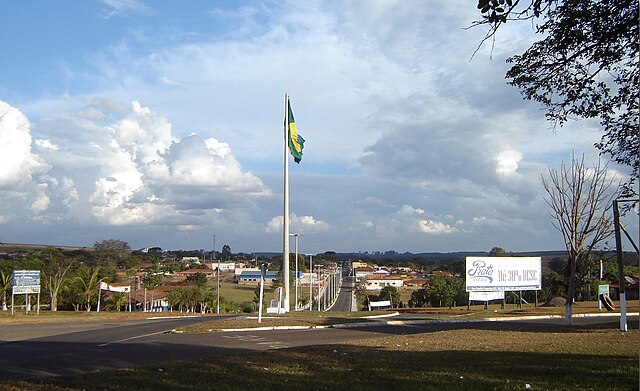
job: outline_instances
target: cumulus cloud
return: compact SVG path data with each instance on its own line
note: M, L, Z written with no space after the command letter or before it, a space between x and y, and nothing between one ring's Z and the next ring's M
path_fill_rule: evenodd
M269 196L271 192L260 179L243 169L227 144L212 138L206 140L195 134L182 138L173 136L170 121L134 100L126 111L112 100L99 98L74 113L56 118L49 118L38 124L38 132L48 135L33 142L43 156L35 155L31 150L32 141L29 122L18 110L1 101L0 131L1 147L0 189L12 189L1 194L9 201L16 202L27 193L31 199L27 208L42 221L57 221L74 218L87 219L82 213L89 205L91 214L100 222L111 225L132 225L156 223L187 227L210 224L212 216L216 216L226 207L242 205L257 197ZM6 221L12 215L6 212L2 216ZM86 115L89 109L95 115Z
M108 146L105 164L102 168L102 177L97 180L91 199L95 216L113 224L136 224L160 221L175 215L177 210L186 210L198 208L213 209L235 203L234 196L242 198L267 195L271 193L256 176L244 171L228 147L214 139L204 140L199 136L193 135L180 139L173 137L170 124L166 119L134 101L126 117L107 128L112 138ZM204 205L205 198L211 197L215 199L208 206Z
M45 161L40 157L32 152L32 141L29 120L16 108L12 107L5 102L0 101L0 189L7 189L26 184L32 181L34 175L39 173L46 172L49 168Z
M290 218L290 228L291 232L308 233L315 233L327 231L331 227L327 223L321 220L318 220L312 216L299 216L292 214ZM272 218L267 224L266 233L274 233L283 232L284 219L282 215Z

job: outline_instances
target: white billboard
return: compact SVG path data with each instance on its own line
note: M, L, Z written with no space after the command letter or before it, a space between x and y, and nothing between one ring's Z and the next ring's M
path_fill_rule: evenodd
M465 270L466 282L466 289L468 292L475 291L498 291L541 290L541 257L467 257Z
M13 283L12 290L13 294L25 294L40 293L40 270L13 270Z

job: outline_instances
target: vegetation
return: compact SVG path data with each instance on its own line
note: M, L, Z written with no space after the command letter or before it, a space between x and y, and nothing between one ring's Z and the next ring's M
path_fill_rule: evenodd
M614 162L631 167L630 177L622 189L623 195L630 196L636 193L635 185L640 171L640 135L638 131L640 114L639 102L637 98L640 94L639 37L639 3L635 0L478 0L477 6L483 17L472 25L489 25L489 30L483 42L493 38L503 24L520 20L534 20L533 26L542 39L529 46L529 50L506 60L513 65L506 75L508 83L518 88L525 99L538 102L545 108L547 119L561 126L569 120L577 118L598 119L603 129L603 136L596 146L602 153L610 156Z

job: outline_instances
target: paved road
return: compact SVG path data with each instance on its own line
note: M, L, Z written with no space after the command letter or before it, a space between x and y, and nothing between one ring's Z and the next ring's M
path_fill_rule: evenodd
M61 333L57 330L51 335L34 338L20 339L16 333L9 332L14 338L0 343L0 380L32 378L44 376L76 374L99 369L159 364L164 361L199 358L245 352L344 342L356 339L377 338L387 335L425 333L441 330L467 328L482 330L495 328L508 329L524 322L433 323L417 325L402 325L347 328L229 332L215 332L208 334L186 334L164 333L173 328L212 318L189 318L183 319L127 322L127 324L109 324L85 326L86 330ZM617 323L619 319L609 317L576 319L576 326L585 322ZM539 322L562 324L562 320L552 320ZM534 330L540 325L531 323L528 327ZM22 326L26 330L32 326ZM637 323L637 316L632 319Z
M346 312L353 311L357 311L357 307L355 305L353 295L354 282L354 277L350 277L350 267L343 267L342 272L342 283L340 291L335 303L328 311L342 311Z

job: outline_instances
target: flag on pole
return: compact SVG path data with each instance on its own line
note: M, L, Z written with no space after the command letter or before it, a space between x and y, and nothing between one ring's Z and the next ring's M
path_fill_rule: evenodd
M301 160L303 155L302 151L304 147L304 138L298 134L297 128L295 122L294 116L291 107L290 103L287 99L287 122L288 142L288 146L291 154L294 158L295 163L299 163Z

